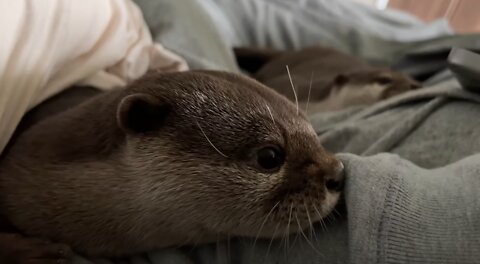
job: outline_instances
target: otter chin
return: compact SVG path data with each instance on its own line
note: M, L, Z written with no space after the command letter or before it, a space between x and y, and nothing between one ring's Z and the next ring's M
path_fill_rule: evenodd
M16 227L27 235L67 244L82 255L107 257L123 256L164 247L211 242L222 236L242 236L277 237L300 231L326 216L338 202L343 182L343 165L322 147L315 132L301 109L286 98L256 81L244 76L215 71L192 71L180 73L165 73L151 72L124 89L101 93L67 110L49 117L34 125L20 135L6 153L0 164L0 186L1 210Z

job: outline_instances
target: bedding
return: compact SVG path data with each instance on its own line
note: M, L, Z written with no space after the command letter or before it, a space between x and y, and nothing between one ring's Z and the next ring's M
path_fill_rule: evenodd
M359 107L339 112L313 113L310 117L322 143L342 159L346 167L347 179L344 202L324 224L317 223L308 241L299 235L293 235L287 239L259 240L248 238L236 238L212 244L161 250L125 259L104 260L76 258L76 264L105 263L157 264L163 263L387 263L476 263L480 258L480 193L480 162L478 133L480 126L480 97L461 88L459 83L446 71L427 80L425 89L408 93L368 107ZM142 10L155 40L184 57L192 68L219 69L239 72L230 49L236 45L295 49L315 43L338 47L344 51L374 62L390 64L410 55L411 61L398 69L418 73L426 70L416 64L415 54L435 53L454 45L478 49L480 36L454 36L444 21L424 24L406 15L394 12L384 13L342 1L307 0L292 2L287 0L235 1L213 0L197 1L135 0ZM434 72L442 69L441 64Z
M188 69L185 61L157 43L153 43L150 33L142 17L142 13L132 1L110 0L100 2L92 0L66 2L51 0L39 2L22 0L16 1L0 0L0 30L2 37L0 44L0 127L0 154L6 145L23 115L31 108L73 84L91 85L104 90L123 85L141 76L150 68L156 68L165 71L176 71Z

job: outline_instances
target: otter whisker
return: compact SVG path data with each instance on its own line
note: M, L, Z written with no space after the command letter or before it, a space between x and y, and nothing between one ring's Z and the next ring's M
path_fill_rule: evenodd
M292 243L291 244L289 250L294 247L299 237L300 237L302 236L298 233L300 232L295 232L295 236Z
M260 227L259 231L258 231L253 244L252 247L253 248L255 248L256 243L261 232L263 228L269 217L276 207L279 205L280 201L278 201L272 208L266 216Z
M285 253L285 259L287 259L286 249L285 245L286 241L286 237L287 237L284 233L281 237L280 243L279 244L277 250L280 249L282 251ZM283 250L282 250L282 246L283 246Z
M333 208L333 210L332 210L335 215L336 213L338 217L339 216L340 218L341 214L338 212L339 211L335 209L337 208Z
M308 93L306 105L305 111L308 115L308 108L310 99L311 91L313 80L313 72L312 70L310 81Z
M267 256L268 258L269 252L270 250L274 239L279 227L280 223L277 223L276 227L275 228L274 232L271 239L270 238L270 242L268 246L266 254L263 260L263 263L265 263Z
M335 221L336 219L336 218L333 214L329 214L328 216L327 214L327 219Z
M323 231L326 231L326 226L324 226L323 216L322 215L319 211L317 207L316 207L314 203L313 206L319 217L319 222Z
M335 214L339 217L341 217L341 215L334 207L331 214L327 215L326 220L328 220L330 224L336 221L337 220L335 216Z
M323 224L325 231L325 232L328 231L328 227L324 219L321 219L321 223Z
M295 246L295 245L297 241L300 236L299 232L296 232L295 231L294 236L293 240L289 246L288 251ZM298 213L296 212L295 212L291 215L295 215ZM290 233L289 238L293 235L291 234ZM293 220L293 216L292 219ZM293 221L291 222L293 223Z
M198 122L197 120L196 123L197 125L201 131L203 135L209 143L218 153L227 158L229 157L223 153L213 144L205 133L204 131Z
M270 108L267 104L265 105L268 111L273 123L274 123L275 126L275 121L272 113Z
M297 223L302 236L306 239L306 241L312 248L316 253L322 256L325 256L319 251L318 250L308 238L303 231L303 229L301 227L300 222L297 216L297 214L295 214L296 221Z
M329 221L329 224L334 223L332 222L336 221L336 219L333 215L329 214L325 219Z
M322 222L321 224L322 218L322 216L316 207L312 200L311 201L312 205L315 211L319 218L318 222L320 223L322 229L323 229ZM316 241L318 241L318 237L317 237L315 228L314 227L313 233Z
M294 88L293 80L292 80L290 72L289 67L287 64L286 67L287 72L291 85L291 86L294 94L296 106L296 114L298 115L299 110L299 106L298 99L295 87Z
M306 200L303 200L307 217L309 223L310 229L310 235L311 237L315 236L315 240L317 240L314 230L313 225L313 223L309 213L309 209L306 202L304 201Z
M316 212L320 220L321 219L323 218L323 217L319 210L318 209L315 205L316 204L312 204L314 208L314 209Z
M280 250L283 251L285 255L285 259L287 259L287 250L286 246L288 235L284 232L281 237L281 239L277 248L277 251ZM283 250L282 250L282 246L283 246Z
M293 207L293 203L290 204L289 216L287 225L287 229L285 233L286 233L287 238L286 241L286 245L287 249L289 248L289 244L290 230L290 223L292 219L292 213Z

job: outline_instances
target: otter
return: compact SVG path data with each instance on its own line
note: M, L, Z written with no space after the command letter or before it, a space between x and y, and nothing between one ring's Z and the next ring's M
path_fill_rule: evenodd
M329 214L339 200L343 181L343 166L337 158L322 147L314 130L301 109L283 96L254 80L245 76L222 72L206 71L192 71L180 73L166 73L150 72L124 89L95 94L81 103L57 114L50 116L27 128L6 151L0 163L0 211L24 235L67 245L80 254L93 257L108 257L125 256L165 247L212 242L227 236L245 236L271 238L284 236L304 229Z
M306 99L300 101L300 105L305 109L313 113L329 111L335 111L345 109L352 106L363 106L372 104L420 87L417 82L400 73L388 70L372 68L339 74L330 82L326 85L326 89L323 92L314 94L313 100ZM306 87L305 83L299 86L303 94L308 93L311 86Z
M298 101L305 108L308 101L315 111L327 111L340 110L350 106L367 105L383 100L408 91L420 88L420 84L406 75L393 71L386 67L377 65L371 65L356 57L331 48L319 45L315 45L296 51L282 51L264 48L240 47L234 49L238 64L254 78L287 97L292 101ZM292 93L292 86L296 89L296 94Z

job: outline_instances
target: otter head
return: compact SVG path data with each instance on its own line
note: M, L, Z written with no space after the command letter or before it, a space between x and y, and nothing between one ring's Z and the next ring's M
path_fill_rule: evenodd
M342 183L342 164L322 147L314 130L303 113L292 103L272 90L251 79L233 74L206 71L168 74L155 74L149 75L134 83L118 105L117 118L119 128L126 134L125 150L122 159L128 173L136 176L143 192L139 201L156 229L172 236L172 243L188 243L226 236L249 236L276 237L299 231L325 216L333 209L339 197Z
M343 102L350 105L365 104L370 104L382 99L386 99L402 93L420 88L420 84L414 80L403 74L386 69L366 69L337 75L330 85L332 87L330 95L332 97L338 97L338 102Z

